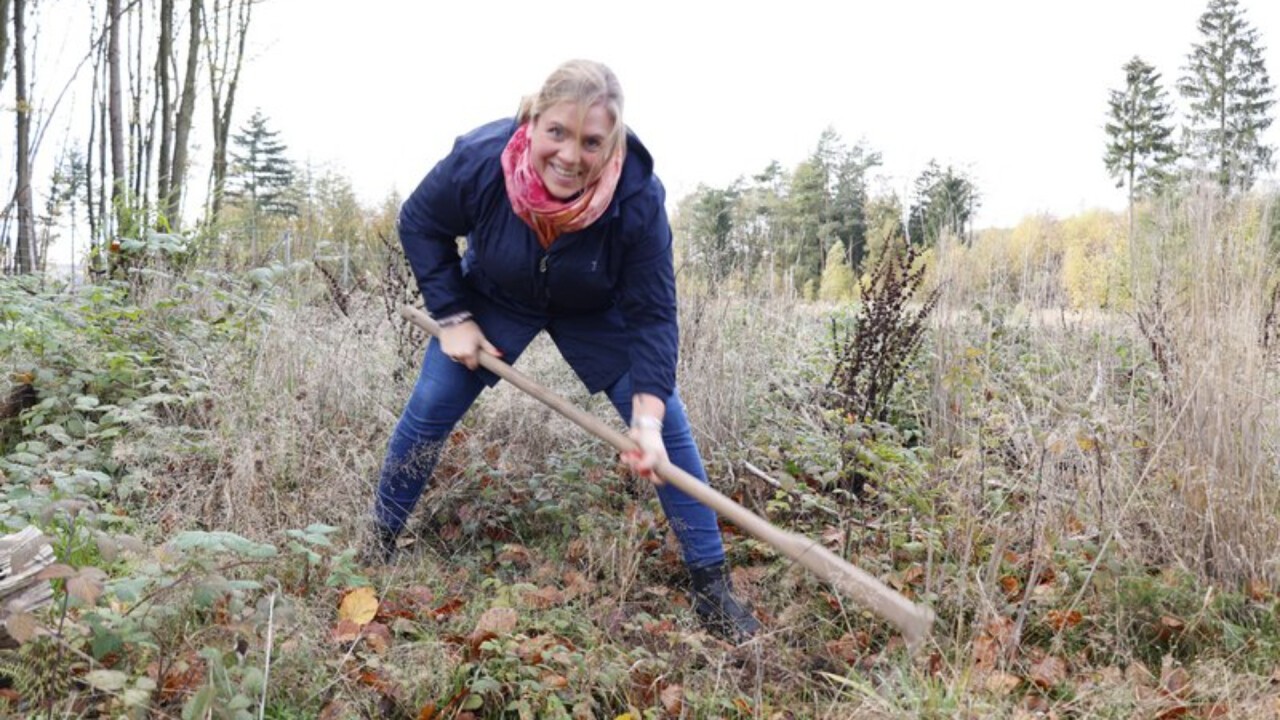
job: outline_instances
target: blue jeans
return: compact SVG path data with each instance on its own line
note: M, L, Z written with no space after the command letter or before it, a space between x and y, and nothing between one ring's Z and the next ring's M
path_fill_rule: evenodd
M380 477L374 510L375 522L395 534L401 531L430 478L443 447L454 427L486 386L478 374L448 359L434 338L429 343L418 380L390 440ZM665 514L680 543L686 565L691 569L699 569L724 562L724 551L716 515L712 510L669 483L656 488ZM707 478L682 401L676 391L666 402L666 414L663 420L663 439L671 463L706 483ZM624 422L630 423L632 392L629 372L605 390Z

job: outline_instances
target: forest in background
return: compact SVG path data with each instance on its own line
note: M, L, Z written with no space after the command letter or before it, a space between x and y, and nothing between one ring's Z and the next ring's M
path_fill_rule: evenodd
M33 526L49 544L45 604L5 608L0 707L14 716L531 718L1280 717L1280 565L1279 224L1274 193L1257 183L1275 164L1261 136L1271 121L1273 87L1257 52L1262 40L1234 0L1210 1L1178 86L1192 113L1176 119L1158 71L1134 57L1099 103L1109 127L1098 161L1129 195L1128 211L1028 217L1011 229L973 228L982 190L960 168L930 163L906 199L878 191L876 149L824 132L805 161L681 198L673 215L681 295L681 387L716 487L775 524L812 538L938 614L933 641L912 655L888 627L761 543L725 527L735 582L766 625L763 641L732 649L700 632L688 611L677 552L651 490L617 466L614 453L508 386L487 394L454 436L398 565L368 569L356 561L387 436L413 381L423 340L396 312L416 295L394 232L398 197L364 208L341 174L295 165L267 114L236 111L235 90L252 2L98 2L87 65L96 88L89 134L62 148L50 182L26 174L40 123L23 91L31 2L0 0L6 19L0 92L17 98L15 178L2 225L6 274L0 281L0 352L8 375L0 407L0 519L8 533ZM522 357L520 369L605 418L608 407L584 393L547 342ZM60 233L88 247L79 277L36 272ZM207 188L192 193L193 113L211 119ZM10 579L39 560L28 553L8 558Z

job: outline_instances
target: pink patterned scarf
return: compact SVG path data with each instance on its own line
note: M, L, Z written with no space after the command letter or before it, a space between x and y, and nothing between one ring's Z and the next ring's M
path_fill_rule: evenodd
M559 235L585 228L601 217L611 201L619 181L625 156L625 138L621 139L619 146L605 163L600 175L572 200L563 201L551 195L542 179L533 167L530 155L530 123L526 122L516 130L501 155L507 193L514 212L533 229L544 249L548 248Z

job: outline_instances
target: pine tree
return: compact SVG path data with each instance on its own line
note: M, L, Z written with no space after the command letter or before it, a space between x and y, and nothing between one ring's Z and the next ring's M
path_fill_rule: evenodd
M914 183L914 199L908 218L908 235L912 244L921 245L930 245L937 242L944 233L964 238L970 227L980 203L977 187L966 175L950 166L942 168L932 159Z
M1193 46L1179 89L1190 104L1191 141L1195 158L1209 168L1224 191L1250 189L1259 175L1273 168L1273 147L1263 144L1262 136L1273 120L1267 113L1275 101L1271 98L1274 88L1267 72L1257 30L1249 25L1237 0L1211 0L1197 26L1204 41Z
M285 155L287 147L277 139L278 131L270 130L260 110L256 110L248 123L232 136L233 173L229 180L228 197L247 206L251 213L289 217L297 215L297 206L289 197L287 191L294 181L294 165Z
M1177 158L1177 150L1171 138L1174 129L1170 119L1174 113L1160 82L1160 74L1136 55L1124 66L1126 85L1124 89L1110 91L1108 123L1104 126L1109 139L1104 160L1107 171L1117 182L1117 187L1128 187L1130 204L1135 198L1157 192L1171 177L1170 171Z
M1160 84L1160 73L1136 56L1124 65L1126 84L1124 90L1110 90L1109 119L1104 128L1109 138L1103 161L1108 172L1117 182L1117 187L1128 187L1129 237L1133 235L1133 209L1135 198L1156 193L1170 181L1172 169L1177 160L1178 152L1171 139L1173 127L1169 120L1173 112L1166 95Z

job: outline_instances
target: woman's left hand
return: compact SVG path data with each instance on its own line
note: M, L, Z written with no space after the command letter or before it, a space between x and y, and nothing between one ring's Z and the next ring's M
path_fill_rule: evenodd
M656 487L665 484L660 476L654 471L658 464L668 461L667 452L662 438L661 429L656 427L632 427L628 436L638 445L636 449L621 453L621 458L633 472L650 480Z

